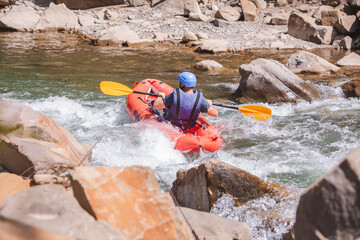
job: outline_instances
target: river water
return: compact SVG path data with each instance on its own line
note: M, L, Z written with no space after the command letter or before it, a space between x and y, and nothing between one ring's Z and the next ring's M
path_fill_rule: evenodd
M255 239L278 239L292 227L299 196L308 186L342 159L359 144L360 134L359 120L360 110L360 99L346 99L339 87L339 83L359 78L359 74L317 75L302 75L303 80L311 80L322 93L322 99L312 103L302 102L295 104L285 103L271 104L253 103L266 106L272 109L272 117L264 122L253 120L236 111L219 108L219 118L206 117L217 126L225 143L224 148L215 154L202 153L198 156L188 157L173 149L174 144L156 130L139 126L141 123L133 124L125 110L125 98L108 96L101 93L99 87L101 81L116 81L131 87L134 82L149 78L160 79L175 87L177 86L177 75L183 71L192 71L198 76L198 89L202 91L207 98L231 104L236 100L230 95L237 89L240 78L237 67L259 57L271 58L284 62L293 51L250 51L237 54L202 55L196 54L189 50L158 46L156 51L150 47L135 51L131 48L93 47L61 34L47 35L42 34L0 33L0 98L21 102L50 117L74 135L79 141L92 145L101 137L93 152L92 165L119 166L141 165L151 167L170 187L175 179L177 170L197 166L211 157L233 165L249 172L267 181L284 185L294 194L287 200L278 202L268 196L249 203L241 207L234 207L229 197L225 196L217 202L212 210L215 214L245 222L251 227ZM228 69L219 75L195 71L190 65L205 59L216 60ZM314 52L332 62L342 57L345 52L333 50L322 50Z

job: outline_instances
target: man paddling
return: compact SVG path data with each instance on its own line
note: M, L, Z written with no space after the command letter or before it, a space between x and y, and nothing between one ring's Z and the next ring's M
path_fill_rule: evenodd
M174 89L172 93L165 97L165 93L159 93L162 97L157 98L154 103L154 108L158 110L166 108L167 110L165 117L165 119L169 121L174 125L178 127L184 131L188 131L196 126L196 122L198 118L200 113L206 113L211 116L216 117L218 116L218 112L216 108L212 104L212 100L206 100L201 92L193 89L196 85L196 77L193 73L189 72L183 72L178 76L179 84L179 88Z

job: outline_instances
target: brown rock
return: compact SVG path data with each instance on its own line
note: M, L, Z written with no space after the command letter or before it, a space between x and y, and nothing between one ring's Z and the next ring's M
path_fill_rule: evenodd
M352 152L345 159L310 186L302 196L299 203L296 216L296 222L294 227L296 240L322 239L337 239L348 240L356 239L360 234L360 206L359 202L360 190L360 146Z
M216 12L215 17L216 18L223 19L232 22L239 20L240 16L240 12L237 9L230 6L226 6L222 7Z
M30 180L24 178L15 174L7 173L0 173L0 203L7 197L11 195L19 192L30 187Z
M344 17L344 13L338 10L331 10L327 11L322 11L321 14L321 24L325 26L333 26L343 15Z
M8 219L4 217L0 216L0 239L5 240L76 240L70 237L64 236L60 234L48 231L28 225L22 223L17 221Z
M354 15L350 15L348 16L343 16L336 22L334 26L339 34L346 35L356 34L355 33L356 31L360 29L360 23L356 16Z
M74 195L78 200L82 207L97 219L105 221L119 230L123 235L129 239L193 239L191 231L178 213L173 201L168 193L162 193L153 172L150 168L142 167L78 167L70 173L72 180Z
M284 192L284 188L279 185L266 182L255 176L245 171L225 163L215 160L211 160L199 166L186 170L178 170L177 177L173 184L172 191L180 205L184 207L188 207L196 210L205 211L209 211L216 201L224 194L229 194L233 196L236 205L241 205L250 200L258 198L265 194L269 194L273 196L280 197Z
M73 9L86 9L98 7L108 6L110 5L123 4L125 3L124 0L57 0L57 4L64 3L68 8Z
M31 176L35 173L42 173L55 174L60 168L77 165L81 163L86 164L90 161L91 157L90 147L88 145L79 143L67 130L55 123L52 119L37 112L29 107L19 103L8 101L0 100L0 164L10 171L19 175Z
M347 82L341 86L344 93L346 97L353 97L360 98L360 80L354 80Z
M240 0L242 9L243 10L244 18L245 21L255 21L258 17L257 9L256 5L252 2L248 0Z

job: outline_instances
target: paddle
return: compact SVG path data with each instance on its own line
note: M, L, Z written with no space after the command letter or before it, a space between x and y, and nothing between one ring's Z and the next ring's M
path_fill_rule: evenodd
M225 105L217 103L213 103L214 106L224 107L225 108L236 109L241 112L245 115L253 119L264 121L268 119L271 115L271 109L263 106L255 105L248 105L240 107ZM122 84L116 82L108 81L102 81L100 84L100 88L103 93L107 95L116 96L123 96L128 95L132 93L148 95L154 96L161 97L161 96L157 94L144 92L134 91L126 86Z

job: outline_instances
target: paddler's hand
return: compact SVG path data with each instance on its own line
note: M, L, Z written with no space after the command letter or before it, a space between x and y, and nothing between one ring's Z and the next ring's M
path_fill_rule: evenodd
M159 94L162 99L166 98L165 97L165 93L164 92L160 92Z

